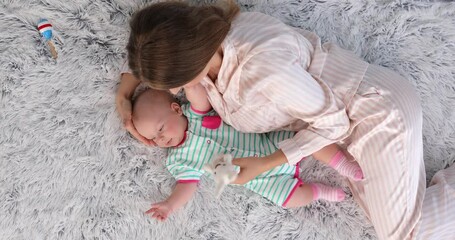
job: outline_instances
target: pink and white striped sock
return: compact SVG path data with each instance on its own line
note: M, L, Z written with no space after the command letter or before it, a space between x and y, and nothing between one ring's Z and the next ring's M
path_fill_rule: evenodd
M338 171L341 175L346 176L356 181L363 179L363 173L358 163L354 161L349 161L343 153L342 151L338 151L331 160L329 164L332 167Z
M313 192L313 200L323 199L329 201L338 202L344 200L345 196L345 192L340 188L332 187L326 185L314 183L310 184Z

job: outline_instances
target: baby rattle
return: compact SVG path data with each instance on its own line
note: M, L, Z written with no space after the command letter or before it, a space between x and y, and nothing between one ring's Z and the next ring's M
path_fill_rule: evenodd
M44 40L47 44L50 50L52 56L55 60L58 56L58 55L53 42L52 40L53 38L53 28L49 21L48 20L43 18L38 21L38 29L41 35L44 39Z
M221 154L216 156L215 156L213 160L209 163L204 165L203 169L208 172L212 174L215 181L215 194L216 198L219 198L226 185L230 184L232 182L236 179L239 172L236 166L232 164L232 159L233 159L232 155L228 154Z

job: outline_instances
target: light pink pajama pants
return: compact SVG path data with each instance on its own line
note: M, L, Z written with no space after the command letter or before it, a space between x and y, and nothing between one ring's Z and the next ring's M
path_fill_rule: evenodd
M363 80L360 85L356 94L347 105L347 111L352 123L350 136L343 141L343 145L347 146L347 150L359 163L364 173L365 179L359 182L349 182L355 199L364 210L374 226L379 239L394 240L410 239L414 230L420 221L426 186L425 173L423 158L422 129L422 113L419 99L412 85L405 79L393 71L374 65L369 65Z
M423 207L421 220L413 233L413 239L424 240L451 240L455 239L455 164L453 164L448 168L440 171L436 173L426 191L423 204Z

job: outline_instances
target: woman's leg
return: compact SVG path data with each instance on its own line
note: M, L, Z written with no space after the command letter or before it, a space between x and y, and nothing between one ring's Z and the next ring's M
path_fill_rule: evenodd
M347 110L354 127L350 137L345 140L348 152L357 160L364 174L364 180L356 182L350 180L350 185L354 198L365 211L375 228L379 239L396 240L409 239L413 230L420 219L423 199L425 191L425 175L423 159L422 128L422 118L420 102L411 85L399 75L387 69L371 65L367 71L364 81L360 86L358 92L351 101Z
M452 166L436 173L431 182L430 186L426 191L422 211L422 216L418 226L413 233L413 238L420 240L428 239L451 240L455 238L455 163Z

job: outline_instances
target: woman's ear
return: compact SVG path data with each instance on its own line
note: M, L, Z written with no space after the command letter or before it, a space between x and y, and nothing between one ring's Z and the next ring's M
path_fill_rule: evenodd
M184 113L183 112L180 105L176 102L172 102L171 104L171 108L172 110L180 115Z

